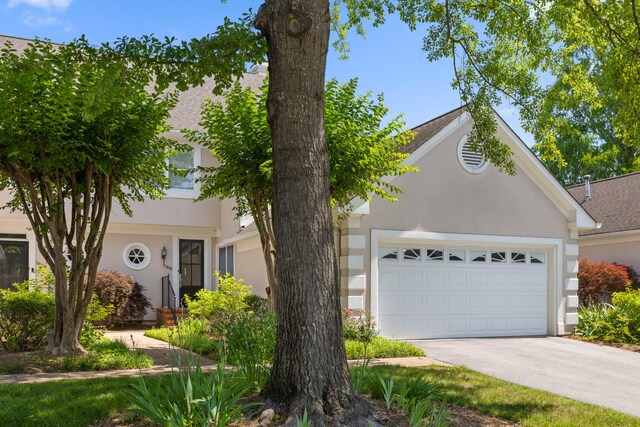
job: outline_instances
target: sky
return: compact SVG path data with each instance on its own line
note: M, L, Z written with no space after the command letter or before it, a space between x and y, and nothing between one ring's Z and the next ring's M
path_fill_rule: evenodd
M0 34L26 38L45 38L55 42L66 43L84 34L91 43L111 42L122 36L134 37L149 34L160 36L172 36L182 40L201 37L215 30L225 16L232 18L239 16L250 8L256 11L262 1L254 0L230 0L224 4L215 0L0 0ZM452 89L453 67L450 59L430 63L422 50L424 27L412 32L395 17L390 17L382 27L368 29L366 40L353 33L349 39L351 50L349 60L340 60L337 53L330 48L327 66L327 78L335 77L340 81L346 81L357 76L360 90L384 94L384 104L389 110L389 118L403 114L408 127L416 126L460 106L461 102L458 92ZM497 108L498 112L527 144L532 144L532 137L523 131L518 120L516 110L504 105Z

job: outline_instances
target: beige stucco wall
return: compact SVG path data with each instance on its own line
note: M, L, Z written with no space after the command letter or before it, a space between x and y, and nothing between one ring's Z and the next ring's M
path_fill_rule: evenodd
M99 266L99 270L114 270L131 276L145 288L145 292L155 307L161 307L161 278L172 273L162 266L161 251L164 245L170 252L172 249L172 237L168 235L163 236L143 235L107 234L105 239L102 259ZM134 270L127 267L123 260L123 251L130 243L139 242L148 246L151 252L151 262L145 269L139 270ZM151 311L147 313L147 318L153 319L156 314ZM171 253L167 259L171 259Z
M640 271L640 235L636 235L634 241L618 242L592 238L580 240L580 259L586 257L595 261L604 261L614 263L625 264L633 267L636 271ZM599 241L604 244L594 244Z
M193 198L176 197L169 191L166 197L160 200L153 200L147 199L143 202L137 202L131 203L133 216L127 216L118 203L114 203L110 221L114 223L137 224L147 224L181 226L220 227L220 202L217 198L213 198L198 202L194 202ZM216 164L209 150L200 147L201 164L208 167ZM193 195L200 195L197 191Z
M243 243L236 245L235 276L243 279L245 284L252 286L252 292L263 297L267 297L266 290L268 284L265 264L261 249L257 248L253 245L253 249L243 250ZM249 240L258 240L257 236L256 238Z
M457 153L458 141L471 129L467 125L453 133L414 165L421 171L396 178L392 183L403 190L403 194L398 195L398 203L392 203L375 198L371 203L371 215L363 217L361 226L365 228L446 232L451 233L494 234L515 236L568 238L567 220L530 178L518 168L515 176L504 174L491 164L481 174L472 174L463 169L458 160Z

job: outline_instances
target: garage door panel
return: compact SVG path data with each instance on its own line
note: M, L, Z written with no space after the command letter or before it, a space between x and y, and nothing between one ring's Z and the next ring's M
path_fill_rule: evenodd
M467 271L449 271L448 274L448 281L446 285L448 289L464 289L468 286L467 279Z
M380 298L385 298L385 313L389 315L402 315L414 313L423 313L427 308L424 303L425 298L423 294L419 293L383 292L385 293L380 293Z
M504 288L508 287L510 283L509 276L509 271L500 271L498 272L491 272L489 278L489 284L493 287L500 287Z
M378 324L384 336L400 338L430 338L529 335L545 335L547 330L547 294L548 266L525 263L512 263L508 257L508 262L460 262L434 261L386 262L379 265L378 298Z

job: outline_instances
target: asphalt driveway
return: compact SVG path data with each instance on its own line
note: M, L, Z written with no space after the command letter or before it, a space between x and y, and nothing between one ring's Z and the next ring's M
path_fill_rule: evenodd
M547 391L573 399L609 408L640 417L640 354L615 348L602 346L559 337L538 338L492 338L429 340L418 340L410 342L426 351L428 357L452 364L465 366L476 371L511 382Z

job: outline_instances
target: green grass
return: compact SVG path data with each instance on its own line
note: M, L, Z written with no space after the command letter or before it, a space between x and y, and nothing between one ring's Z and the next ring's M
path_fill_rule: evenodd
M178 333L177 328L160 327L151 329L145 332L146 336L168 342L179 347L191 350L199 354L216 356L218 351L218 342L206 336L204 332L186 333ZM371 358L387 358L402 357L425 356L425 353L420 349L407 342L391 340L377 336L368 346L367 353ZM362 343L354 340L346 340L345 343L348 359L359 359L363 358L364 352L364 347Z
M439 398L458 405L475 409L481 412L513 421L525 426L583 426L587 427L630 426L640 426L640 419L622 414L615 411L578 402L545 392L505 382L464 368L436 366L417 368L400 368L388 366L378 366L370 369L365 391L378 390L376 373L396 376L395 387L400 387L403 382L423 378L426 382L439 385ZM124 394L131 384L138 382L134 377L84 380L70 380L27 385L0 385L0 425L4 427L43 427L64 425L70 427L84 427L131 408ZM158 381L166 381L168 377L147 377L147 383L154 384Z
M160 327L162 328L155 328L145 331L146 336L170 343L178 347L187 349L202 355L217 357L219 350L219 342L209 337L202 331L198 331L183 333L176 328Z
M396 384L399 388L403 381L411 381L417 378L423 378L426 382L439 385L440 390L438 398L457 405L474 409L487 414L510 420L525 426L584 427L615 426L640 426L640 419L608 409L579 402L543 391L533 389L496 379L462 367L433 366L418 368L401 368L385 366L372 367L365 390L378 390L376 373L396 376Z
M118 378L79 380L69 380L27 385L0 385L0 425L7 427L46 427L50 426L85 427L126 409L129 405L123 392L135 379L126 378Z
M122 341L114 341L103 338L93 343L88 347L89 353L83 356L49 357L36 356L32 355L0 364L0 374L18 374L36 370L47 372L93 371L138 368L147 368L153 366L153 359L149 356L140 351L131 352Z
M373 358L389 358L404 357L425 356L424 351L407 342L391 340L380 337L375 337L367 347L367 356ZM360 342L353 340L346 340L345 343L348 359L362 359L364 356L364 345Z

